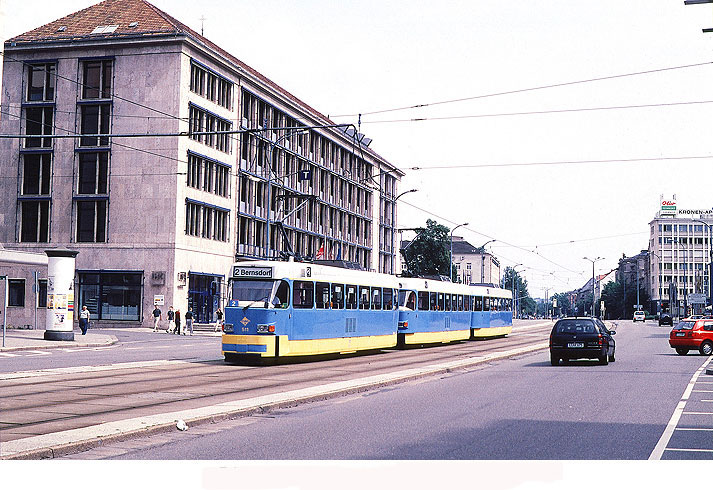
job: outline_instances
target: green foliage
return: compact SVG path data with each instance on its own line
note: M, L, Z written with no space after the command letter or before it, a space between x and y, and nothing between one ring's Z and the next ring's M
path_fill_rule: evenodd
M528 285L527 280L522 278L519 273L512 268L512 267L507 266L504 271L501 282L501 287L512 291L516 291L519 300L519 304L518 308L519 312L519 316L526 315L536 315L537 305L528 292Z
M426 228L417 228L417 235L402 252L406 266L403 276L415 277L427 275L447 275L450 262L450 229L429 218ZM454 277L453 270L451 276Z
M636 284L630 284L622 282L612 282L605 285L602 291L601 299L605 304L606 318L617 319L624 319L632 317L634 312L637 299L636 290ZM648 305L650 301L650 296L642 283L640 283L639 300L642 305Z

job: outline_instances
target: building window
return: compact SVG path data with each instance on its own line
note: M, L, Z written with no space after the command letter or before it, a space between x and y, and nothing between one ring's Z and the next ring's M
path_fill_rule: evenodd
M20 242L49 242L49 200L37 201L21 201L20 212L21 211Z
M82 99L104 99L111 98L112 74L112 60L97 60L95 61L88 61L84 62L83 71L83 76Z
M78 181L78 194L96 194L103 195L108 193L108 152L84 152L79 154Z
M8 279L8 306L25 307L25 279Z
M53 121L54 107L25 107L25 134L30 135L53 135ZM48 148L52 146L52 138L29 137L25 139L25 148L40 148L38 147Z
M28 66L27 101L50 101L54 100L55 90L55 77L56 65L53 63L45 63L41 64L33 64Z
M200 237L220 241L228 241L228 223L229 211L202 204L188 201L186 204L186 224L185 231L186 235Z
M124 272L102 272L98 273L88 272L79 272L79 300L78 307L86 305L93 318L100 320L138 321L142 318L140 308L142 297L142 273Z
M38 282L37 305L38 308L47 308L47 285L48 284L47 279L39 279Z
M229 131L232 129L232 123L198 107L191 105L189 111L189 132L191 139L202 143L223 152L227 153L231 153L231 135L227 134L196 134L194 133Z
M107 200L87 201L77 201L77 232L76 236L77 242L106 242L106 236Z
M230 110L232 107L232 90L233 84L228 80L194 63L192 63L191 67L190 90Z
M202 165L203 159L192 154L189 154L188 159L187 186L198 189L202 188L201 187L201 175Z
M22 171L22 195L50 195L51 167L52 154L46 153L41 154L25 154L22 156L23 160Z
M85 135L106 134L110 134L110 128L111 104L99 104L95 105L81 105L81 134ZM80 146L108 146L109 142L109 137L95 137L85 136L80 139Z

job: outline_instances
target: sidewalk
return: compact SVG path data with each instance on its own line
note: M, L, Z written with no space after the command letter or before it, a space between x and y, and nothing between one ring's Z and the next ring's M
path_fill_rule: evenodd
M0 352L54 348L85 347L97 347L111 345L118 342L117 338L112 335L100 334L89 332L85 335L81 335L81 331L75 331L75 336L74 341L58 341L44 340L44 334L45 330L41 329L36 330L8 329L5 333L5 346L2 348L1 331L0 332Z

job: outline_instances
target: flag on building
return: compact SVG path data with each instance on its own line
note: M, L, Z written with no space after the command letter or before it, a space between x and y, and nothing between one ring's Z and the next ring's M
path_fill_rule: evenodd
M317 252L315 258L318 259L324 259L324 246L323 244Z

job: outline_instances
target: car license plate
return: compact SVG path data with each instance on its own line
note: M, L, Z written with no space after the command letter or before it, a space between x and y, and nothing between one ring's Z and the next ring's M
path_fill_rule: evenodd
M571 343L568 343L567 346L569 348L582 348L584 347L584 343L582 342L575 342Z
M675 336L679 337L683 337L685 336L685 332L679 332L675 334L677 335Z

